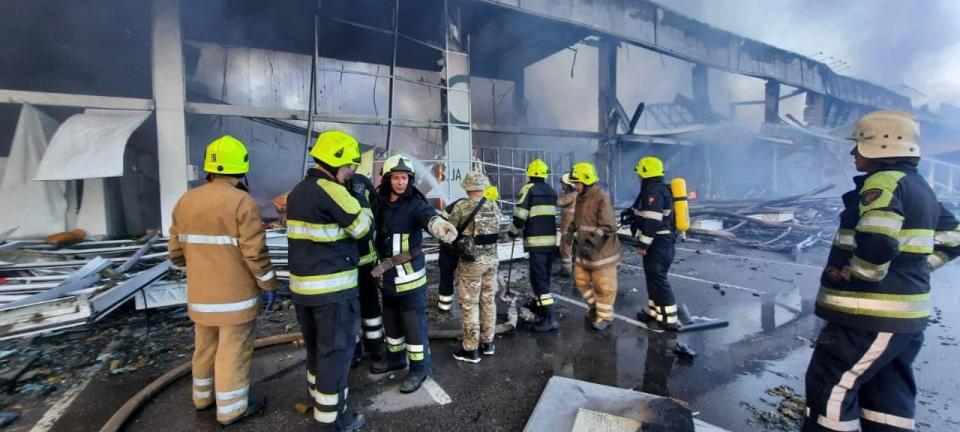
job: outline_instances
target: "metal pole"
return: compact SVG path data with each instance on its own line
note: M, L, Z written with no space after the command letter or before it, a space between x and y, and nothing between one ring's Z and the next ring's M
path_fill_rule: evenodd
M308 124L307 133L305 139L305 149L303 156L302 168L305 174L308 164L307 156L311 147L313 131L313 119L315 112L317 85L316 79L317 75L318 45L319 15L322 4L322 0L317 0L314 12L314 48L311 63L310 90L308 112Z
M394 77L396 73L398 38L399 33L398 28L399 12L400 0L395 0L395 4L393 20L393 33L394 37L393 44L392 63L390 69L389 94L388 111L388 126L385 150L389 152L392 140L393 120L393 111L395 92L395 82Z

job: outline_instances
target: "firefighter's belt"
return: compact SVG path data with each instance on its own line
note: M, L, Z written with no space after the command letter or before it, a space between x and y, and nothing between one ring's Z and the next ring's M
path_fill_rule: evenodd
M392 268L405 264L422 255L421 248L418 246L413 248L409 251L405 251L391 257L380 259L377 264L371 271L371 275L375 278L380 278L384 272Z

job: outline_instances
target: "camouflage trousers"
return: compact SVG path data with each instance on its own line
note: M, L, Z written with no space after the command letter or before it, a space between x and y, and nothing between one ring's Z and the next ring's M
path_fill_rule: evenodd
M495 297L497 290L497 276L498 262L496 258L479 257L477 261L471 262L460 261L457 271L457 292L459 304L462 311L463 343L464 350L471 351L476 350L481 342L488 343L493 341L496 322L496 310Z

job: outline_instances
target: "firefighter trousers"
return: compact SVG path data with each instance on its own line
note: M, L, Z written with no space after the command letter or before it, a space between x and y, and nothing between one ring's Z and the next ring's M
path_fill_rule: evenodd
M667 235L657 235L653 242L647 250L647 254L643 258L643 265L648 296L648 303L647 314L656 320L665 323L674 324L678 323L676 300L668 278L668 274L676 253L674 234Z
M308 390L314 402L313 416L318 423L339 429L350 425L354 420L355 411L348 407L348 374L354 351L356 337L360 330L360 306L357 298L353 298L317 306L296 305L297 317L303 334L307 352L307 372Z
M554 300L552 294L550 284L551 269L554 258L554 252L531 252L528 253L529 257L529 278L535 297L535 301L539 314L543 317L547 317L552 316Z
M617 265L610 265L596 269L590 269L575 263L574 268L574 281L577 288L590 309L595 311L598 319L609 321L613 321L614 305L617 293Z
M193 400L196 407L202 409L216 402L217 410L217 420L222 423L227 422L243 414L247 410L250 384L250 368L253 348L255 320L238 325L210 326L195 324L195 349L192 363L193 385Z
M429 373L431 368L426 310L426 288L419 288L411 292L395 296L383 296L384 319L387 347L387 359L392 362L402 362L405 352L409 362L410 371L424 371Z
M383 345L383 322L380 298L380 291L377 279L371 274L374 264L369 264L358 268L359 275L358 276L360 311L362 320L362 338L364 346L368 351L375 350L377 346Z
M441 246L438 256L438 264L440 275L438 304L441 309L448 311L454 300L455 278L455 273L458 267L459 258L456 250L450 247Z
M802 431L895 431L914 430L915 401L917 389L911 366L923 343L923 333L892 333L867 331L829 322L820 333L806 375L807 414Z

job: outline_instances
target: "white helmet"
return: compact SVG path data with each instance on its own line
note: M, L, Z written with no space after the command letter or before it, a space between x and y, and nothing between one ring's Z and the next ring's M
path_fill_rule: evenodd
M918 143L919 133L919 122L911 113L895 110L885 110L870 113L862 117L857 124L853 134L850 139L856 141L858 152L864 157L869 159L907 157L920 157L920 151Z

